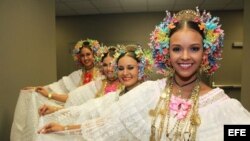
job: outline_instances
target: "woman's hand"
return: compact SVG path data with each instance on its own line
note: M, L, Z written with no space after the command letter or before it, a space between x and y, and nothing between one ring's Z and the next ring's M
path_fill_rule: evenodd
M40 116L43 116L54 112L60 109L59 107L46 105L45 104L39 108L38 112Z
M39 93L45 97L48 97L49 93L44 87L38 87L34 90Z
M50 123L46 125L37 132L40 134L44 134L53 132L62 131L64 130L64 126L57 123Z

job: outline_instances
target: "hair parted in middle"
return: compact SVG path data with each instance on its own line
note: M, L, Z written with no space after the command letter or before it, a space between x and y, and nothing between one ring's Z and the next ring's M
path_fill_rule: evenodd
M183 10L177 13L172 15L169 11L166 11L166 16L160 24L156 26L154 30L150 35L150 42L149 44L151 49L153 49L153 57L155 65L158 69L157 73L167 75L169 71L171 71L170 59L169 48L170 37L177 31L183 28L184 25L198 32L202 36L203 40L203 48L204 56L202 59L201 70L207 74L213 74L219 67L218 60L223 59L221 58L224 36L224 32L221 28L218 17L212 17L210 13L205 11L200 14L199 8L196 8L196 11L192 10Z

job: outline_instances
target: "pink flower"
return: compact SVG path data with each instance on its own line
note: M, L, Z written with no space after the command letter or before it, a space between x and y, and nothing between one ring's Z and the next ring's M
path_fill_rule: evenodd
M170 112L171 112L176 116L178 120L184 119L187 115L191 108L191 104L192 105L191 101L179 98L180 97L172 96L170 102L169 109L170 107Z

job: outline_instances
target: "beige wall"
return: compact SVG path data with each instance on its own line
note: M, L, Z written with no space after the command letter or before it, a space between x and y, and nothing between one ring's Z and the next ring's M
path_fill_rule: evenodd
M250 42L249 38L250 36L250 26L249 21L250 23L250 2L249 0L245 0L244 3L244 44L243 51L242 74L242 86L241 100L244 106L250 111L250 75Z
M232 43L236 41L239 42L243 42L243 11L228 11L226 12L213 12L216 16L220 17L221 23L225 33L223 52L223 58L221 61L221 68L217 71L213 77L213 81L214 81L216 85L230 85L241 86L242 56L243 51L242 48L234 48L232 47ZM241 88L224 88L226 93L230 96L236 98L240 100L241 94Z
M221 21L222 27L224 30L225 34L224 43L223 54L223 58L221 61L221 68L216 73L214 77L215 82L218 84L225 84L232 85L230 84L239 85L241 84L241 75L242 55L242 48L234 48L232 47L232 43L236 41L241 42L243 42L243 11L234 11L230 12L214 12L215 15L220 17ZM226 77L229 76L231 77Z
M1 81L0 90L0 141L9 141L10 131L14 111L20 89L26 86L42 85L47 84L56 80L56 59L55 36L55 7L54 0L0 0L0 32L1 30L0 39L0 83Z
M149 35L156 25L162 20L166 13L162 12L160 13L152 13L148 14L144 13L138 14L122 14L100 15L83 16L67 17L57 17L57 54L58 78L68 74L74 70L74 64L70 52L76 41L82 38L93 38L97 39L105 44L128 43L139 43L146 47L149 40ZM212 15L220 16L221 20L222 26L226 33L225 38L224 46L223 59L221 62L222 67L219 70L215 75L215 84L224 84L233 85L241 83L241 75L242 53L242 49L236 49L231 46L234 41L243 41L243 11L232 11L222 12L216 11L218 12L212 12ZM234 97L240 99L240 88L232 89L225 89L229 96Z

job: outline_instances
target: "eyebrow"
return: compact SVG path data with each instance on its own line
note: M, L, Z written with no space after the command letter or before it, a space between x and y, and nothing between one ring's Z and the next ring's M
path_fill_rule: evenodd
M120 66L136 66L138 64L129 64L127 65L117 65Z
M198 43L194 43L189 45L190 46L197 45L202 46L202 44ZM173 46L183 46L180 44L176 43L174 44L170 44Z

